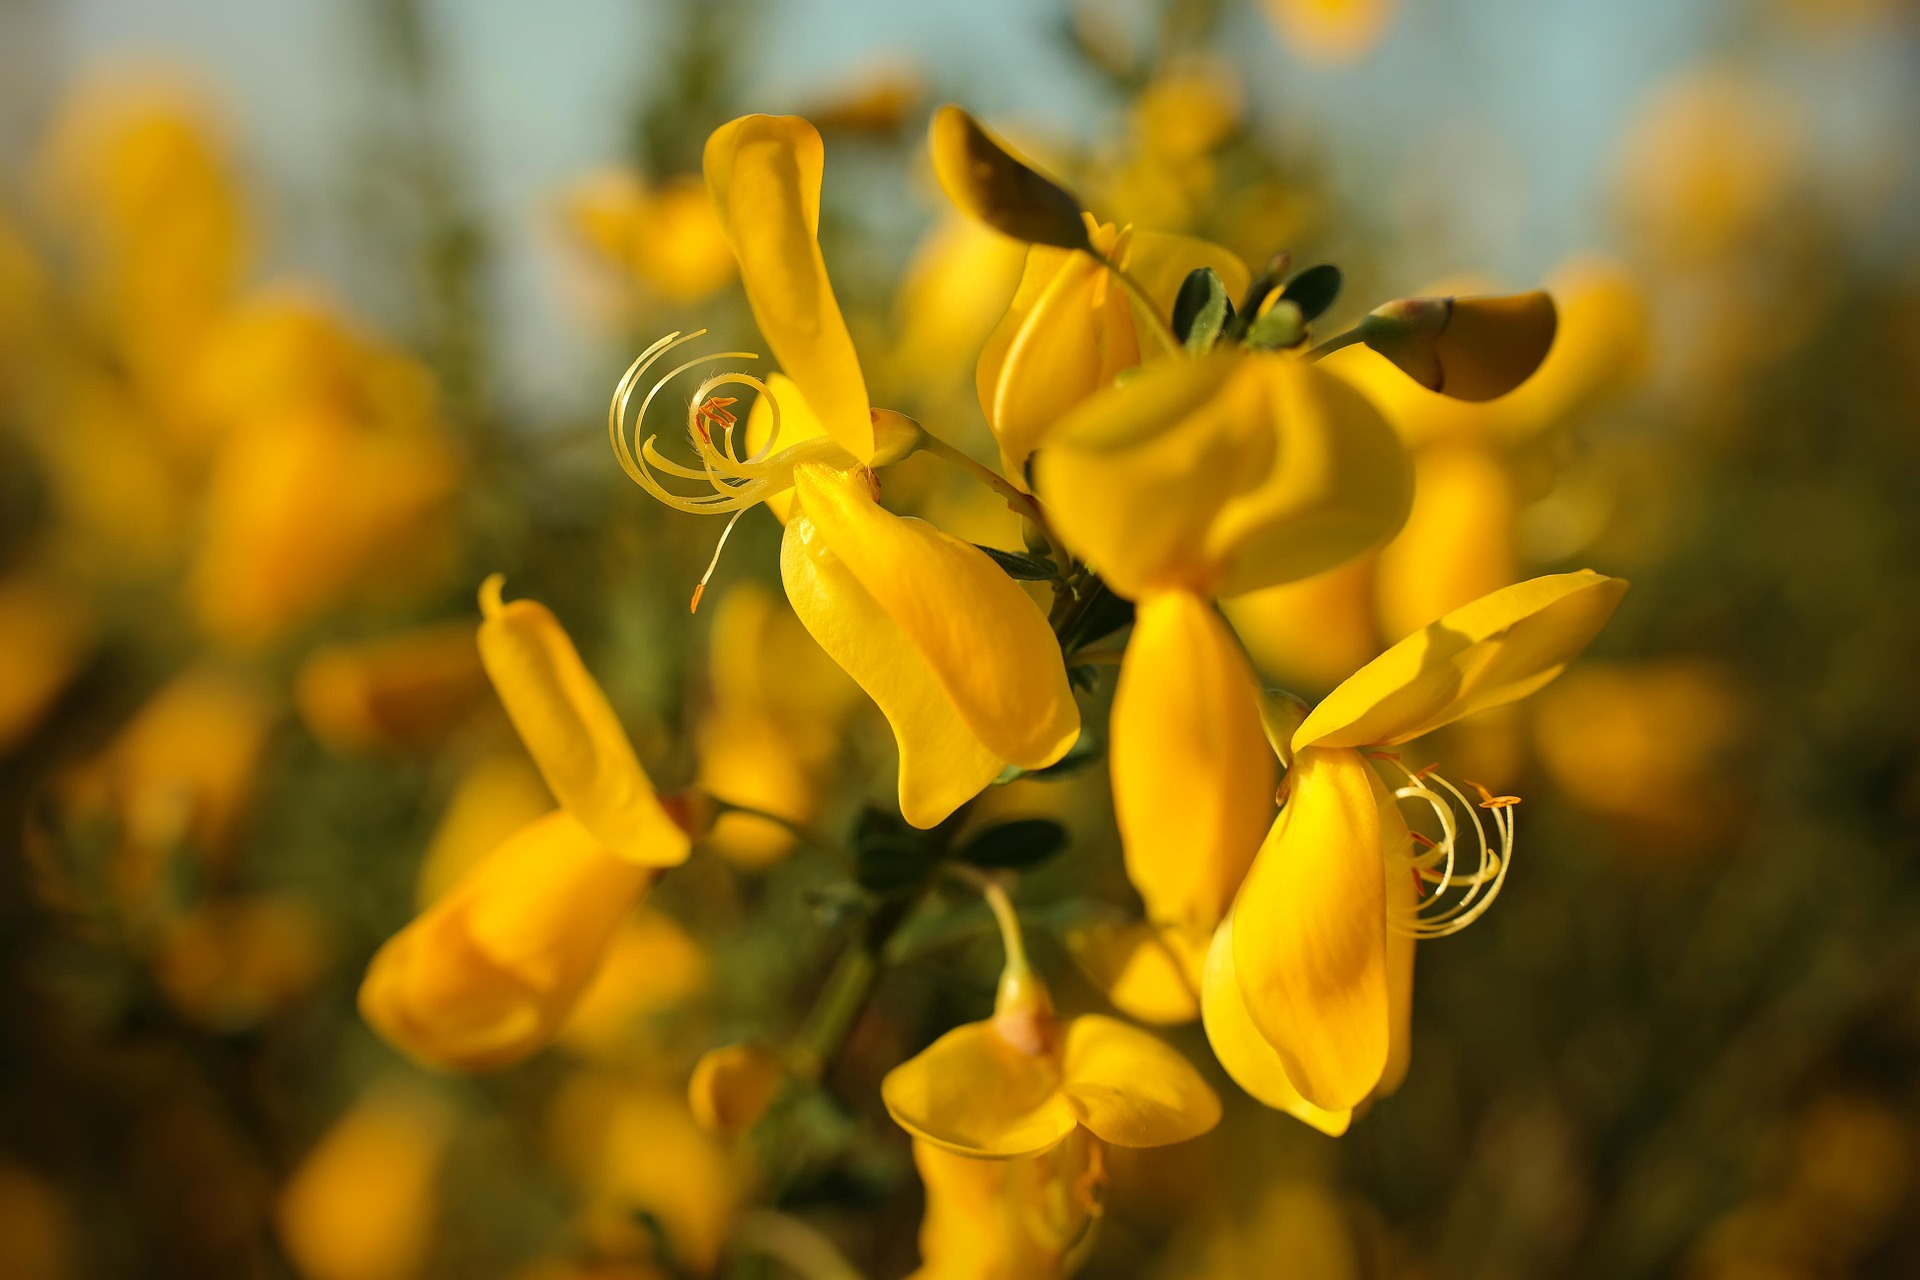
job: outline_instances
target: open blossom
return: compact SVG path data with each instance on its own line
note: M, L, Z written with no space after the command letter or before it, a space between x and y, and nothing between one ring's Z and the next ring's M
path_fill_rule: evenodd
M469 1070L502 1066L530 1055L559 1035L630 911L664 868L685 860L691 840L661 803L604 695L552 613L533 601L503 602L497 575L483 586L480 649L488 674L560 807L528 823L464 875L376 954L360 991L360 1007L369 1024L409 1055L434 1065Z

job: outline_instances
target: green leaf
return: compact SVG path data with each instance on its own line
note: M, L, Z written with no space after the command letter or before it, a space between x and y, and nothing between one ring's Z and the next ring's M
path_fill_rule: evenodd
M1234 315L1233 306L1219 277L1212 269L1202 267L1190 272L1183 282L1175 301L1172 316L1172 330L1191 354L1203 354L1210 350Z
M1095 580L1090 599L1070 616L1059 633L1063 650L1068 653L1113 633L1133 621L1134 609L1132 603L1116 595L1102 582Z
M869 892L884 895L908 888L921 882L937 860L927 834L917 830L898 815L874 808L863 810L855 834L856 881Z
M993 826L975 835L954 856L977 867L995 869L1025 869L1051 858L1063 850L1069 842L1068 834L1060 824L1050 819L1034 818L1011 821Z
M974 544L1012 578L1024 581L1045 581L1058 579L1061 575L1058 566L1049 558L1023 553L1011 552L983 544Z
M1092 694L1098 687L1098 667L1090 663L1068 666L1067 675L1070 685Z
M1338 297L1343 283L1343 275L1339 268L1331 264L1319 264L1303 271L1288 282L1282 292L1282 297L1298 306L1303 322L1311 322L1326 311Z
M1295 346L1305 338L1305 326L1300 309L1287 298L1281 297L1250 325L1246 340L1246 347L1256 350L1271 350Z

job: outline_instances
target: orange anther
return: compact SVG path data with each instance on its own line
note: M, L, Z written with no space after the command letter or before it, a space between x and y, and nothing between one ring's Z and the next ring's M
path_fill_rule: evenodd
M1484 785L1468 780L1467 785L1477 792L1480 798L1480 807L1490 809L1513 807L1522 801L1519 796L1495 796Z

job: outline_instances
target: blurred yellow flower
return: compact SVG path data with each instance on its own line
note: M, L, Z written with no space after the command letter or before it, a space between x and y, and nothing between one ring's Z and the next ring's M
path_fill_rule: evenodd
M72 1208L58 1190L29 1168L10 1159L0 1160L0 1274L11 1280L67 1280L80 1274L76 1269L78 1231Z
M704 1130L718 1137L732 1139L748 1131L760 1120L785 1084L789 1073L779 1054L768 1046L752 1042L731 1044L707 1051L699 1058L689 1082L688 1099L693 1116Z
M68 592L47 581L20 575L0 581L0 756L8 752L34 730L86 656L88 626L79 605Z
M597 971L559 1032L557 1043L574 1054L597 1061L636 1060L658 1051L658 1039L650 1033L649 1018L683 1005L706 993L710 977L709 960L697 941L669 916L648 906L630 914L615 932Z
M562 213L571 231L605 263L659 297L681 306L704 301L729 283L736 274L734 257L699 175L679 174L650 185L625 170L603 170L577 181L561 198Z
M356 643L327 645L310 654L296 675L295 703L309 731L326 746L344 754L383 750L422 750L438 743L470 715L485 687L485 676L468 626L453 622Z
M1620 201L1630 225L1656 254L1688 263L1743 251L1772 218L1784 212L1801 159L1801 124L1789 99L1758 78L1728 67L1686 70L1653 89L1622 139L1617 180Z
M211 900L165 928L154 961L154 976L176 1008L205 1025L224 1032L249 1029L307 993L324 971L332 950L323 918L311 902L292 896L249 895Z
M50 130L41 164L42 196L50 219L75 245L85 305L116 342L133 380L149 403L171 410L180 396L182 370L237 288L250 250L251 226L213 112L187 88L139 73L105 76L84 85L67 100Z
M1392 647L1331 693L1283 740L1287 799L1212 944L1203 981L1203 1019L1220 1063L1250 1094L1331 1134L1345 1131L1354 1106L1397 1087L1408 1065L1407 1025L1415 939L1454 933L1484 912L1500 889L1510 859L1515 799L1482 793L1477 805L1432 770L1409 771L1386 748L1412 740L1465 716L1523 698L1554 679L1602 627L1626 589L1623 581L1584 571L1530 580L1466 605ZM1426 804L1437 823L1438 838L1414 837L1399 807L1402 799ZM1396 769L1399 785L1386 787L1370 761ZM1488 840L1479 811L1489 809L1496 839Z
M482 586L481 656L511 719L562 808L530 822L463 876L375 955L360 991L361 1013L385 1038L416 1059L444 1067L477 1071L508 1065L542 1048L559 1033L605 956L623 920L663 868L686 859L690 838L662 806L608 702L551 612L534 601L503 602L499 574Z
M1330 1192L1312 1181L1288 1179L1271 1183L1261 1191L1250 1214L1212 1223L1194 1239L1180 1241L1170 1250L1171 1262L1160 1274L1161 1280L1259 1280L1272 1274L1273 1259L1286 1258L1291 1274L1322 1280L1358 1280L1364 1274L1360 1251L1341 1205Z
M914 1159L925 1189L926 1205L919 1235L922 1265L908 1280L1058 1280L1073 1273L1091 1246L1103 1206L1106 1178L1103 1146L1085 1130L1076 1130L1054 1146L1038 1153L1003 1159L980 1159L954 1153L926 1140L914 1140Z
M1390 0L1264 0L1263 7L1285 44L1308 62L1340 66L1362 60L1376 48L1390 21L1393 7Z
M153 904L169 859L184 850L216 863L226 854L253 793L255 777L277 709L253 679L209 662L177 675L142 707L108 748L69 779L67 792L79 815L104 817L114 824L119 844L112 881L124 902L137 908Z
M1022 247L967 217L953 214L938 221L915 253L895 299L896 333L889 361L894 382L926 390L925 383L958 381L974 361L1003 314L1022 273Z
M1258 674L1275 685L1304 692L1323 692L1376 655L1381 647L1375 616L1374 566L1372 557L1361 557L1299 581L1262 589L1222 602L1221 608L1242 641Z
M460 778L438 821L416 879L415 906L422 908L439 898L470 869L522 827L551 810L555 805L536 769L522 752L500 752L480 757Z
M1750 695L1725 667L1709 659L1670 658L1631 664L1593 664L1582 668L1542 695L1534 709L1535 738L1541 761L1558 788L1570 799L1593 812L1619 820L1634 832L1636 849L1650 837L1664 847L1697 846L1735 832L1747 808L1738 758L1759 720Z
M638 1260L656 1259L675 1274L708 1275L715 1269L744 1189L744 1176L726 1149L697 1125L683 1096L673 1090L610 1074L580 1073L566 1082L555 1098L547 1123L555 1161L586 1199L577 1224L580 1233L606 1256ZM667 1256L656 1257L657 1239L647 1220L657 1225Z
M280 1240L290 1261L306 1280L407 1280L422 1273L437 1229L440 1199L436 1185L453 1118L444 1101L415 1087L388 1085L371 1089L329 1129L297 1168L281 1192L276 1217Z

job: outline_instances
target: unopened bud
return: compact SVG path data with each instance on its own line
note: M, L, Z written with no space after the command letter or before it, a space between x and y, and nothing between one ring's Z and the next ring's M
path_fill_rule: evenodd
M1541 290L1523 294L1494 297L1400 299L1377 308L1362 323L1361 332L1367 344L1427 389L1466 401L1489 401L1516 388L1539 367L1551 346L1557 326L1557 314L1551 297Z
M739 1043L710 1050L698 1060L689 1082L689 1105L698 1124L714 1136L731 1139L751 1129L767 1111L785 1083L787 1072L777 1052L763 1044Z
M1024 162L965 111L949 104L936 111L930 129L931 157L941 186L956 207L1002 233L1023 242L1091 251L1088 230L1078 199Z

